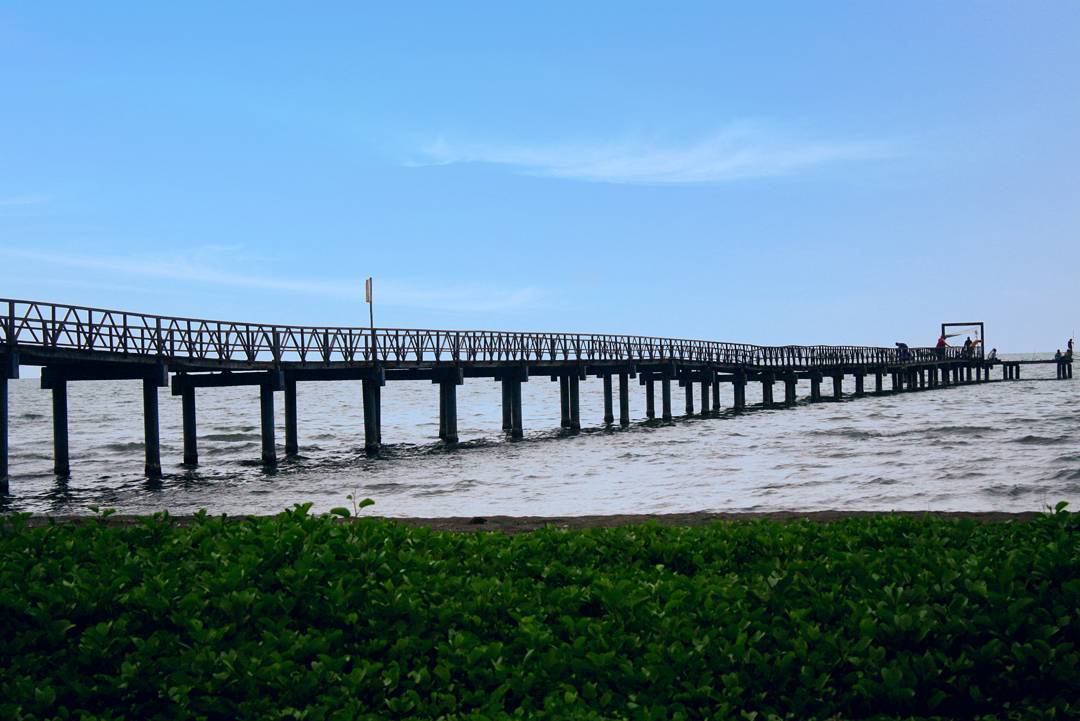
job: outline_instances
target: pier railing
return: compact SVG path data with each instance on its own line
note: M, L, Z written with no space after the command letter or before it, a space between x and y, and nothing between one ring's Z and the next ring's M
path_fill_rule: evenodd
M0 345L174 359L256 362L437 363L510 362L681 361L721 365L786 368L919 364L962 359L962 348L894 348L851 346L763 346L724 342L629 335L415 329L275 325L166 316L24 300L0 299L6 314L0 326Z

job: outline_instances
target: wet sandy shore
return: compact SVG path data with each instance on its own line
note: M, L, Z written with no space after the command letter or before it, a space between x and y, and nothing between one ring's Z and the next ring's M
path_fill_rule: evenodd
M697 526L715 522L757 520L830 522L844 519L884 515L962 519L990 522L1026 521L1040 516L1038 512L950 512L918 511L849 511L833 510L808 512L786 511L762 512L704 512L661 514L635 514L568 516L502 516L425 518L419 517L385 518L409 526L430 528L434 530L461 532L487 531L509 533L528 532L548 526L571 530L614 527L654 522L668 526ZM51 518L54 522L75 523L105 522L114 525L128 525L140 522L145 517L128 515L113 515L103 518L92 516L51 516L37 515L30 518L30 526L46 525ZM170 516L176 524L184 525L192 523L194 516ZM227 516L233 520L242 521L247 516ZM361 517L383 518L376 516Z

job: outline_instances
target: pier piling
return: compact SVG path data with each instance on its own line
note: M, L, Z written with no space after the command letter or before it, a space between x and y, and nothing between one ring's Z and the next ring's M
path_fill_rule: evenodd
M513 391L512 386L513 381L503 376L500 382L501 387L502 405L502 428L504 432L509 432L513 429L512 408L512 395Z
M456 396L457 380L453 378L444 378L439 381L440 393L440 418L441 440L449 444L455 444L459 441L458 429L457 400Z
M612 379L611 374L604 373L602 377L604 400L604 424L608 425L612 424L614 420L613 405L613 398Z
M774 380L772 376L767 374L762 377L761 383L762 385L762 403L763 407L768 408L772 407L774 402L773 391L773 386Z
M700 409L701 415L706 416L710 414L710 392L711 382L707 376L700 381Z
M9 433L8 378L6 373L0 372L0 493L6 493L8 489L9 461Z
M838 401L842 400L843 393L842 389L843 383L843 374L835 374L832 378L833 401Z
M569 377L566 375L559 375L560 393L560 399L561 417L560 424L562 428L567 429L571 428L570 398L569 387Z
M661 379L662 421L672 421L671 396L671 379L666 375Z
M511 438L515 440L523 438L522 409L521 388L522 380L517 379L510 381L511 413Z
M714 373L712 383L712 408L714 413L718 413L722 410L721 407L720 391L721 383Z
M784 379L785 387L785 404L789 406L794 406L797 401L797 378L794 374L790 374Z
M685 416L692 416L694 413L693 383L688 376L683 380L682 384L684 388L685 402Z
M67 383L62 377L52 381L52 401L54 452L54 472L57 476L66 477L70 475L69 445L68 432L68 408Z
M645 378L646 398L646 416L648 420L654 420L656 415L655 410L655 386L654 381L651 375L649 375Z
M746 395L745 391L747 382L745 376L741 374L737 374L733 382L734 408L735 412L741 412L745 410L746 406Z
M822 376L817 373L812 373L810 378L811 388L810 401L814 403L821 401L821 384Z
M630 426L629 397L629 374L626 372L619 372L619 399L620 421L620 426L624 428Z
M183 460L184 465L193 467L198 465L197 434L196 406L195 397L195 387L186 386L181 390L182 410Z
M292 377L286 376L284 384L285 439L285 453L287 457L293 457L299 454L298 439L297 402L297 381Z
M365 453L370 457L377 456L380 450L381 442L381 431L379 427L380 413L379 405L381 400L379 382L375 380L363 379L362 385L365 443Z
M577 433L581 429L580 414L580 401L579 386L580 380L578 374L575 373L569 377L569 412L570 428L571 432Z
M263 464L267 466L275 466L277 461L274 421L274 386L267 380L260 385L260 409L261 431L262 459Z
M159 413L158 382L152 378L144 378L142 382L143 398L144 423L145 475L149 478L159 478L161 475Z

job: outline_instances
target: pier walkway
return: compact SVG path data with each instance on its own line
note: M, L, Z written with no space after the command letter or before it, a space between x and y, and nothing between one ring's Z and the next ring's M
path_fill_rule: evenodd
M503 428L511 439L522 438L521 383L540 377L559 382L562 427L571 433L580 430L579 385L592 376L604 383L604 424L615 424L616 384L619 426L629 426L630 378L644 387L647 419L672 420L672 381L683 389L685 415L709 414L721 411L721 384L732 384L735 411L746 410L746 384L761 383L763 407L797 404L797 381L810 381L810 402L841 399L844 376L854 376L856 396L866 395L865 378L873 376L872 394L895 393L990 381L993 367L1000 367L1002 380L1019 379L1023 361L990 361L957 348L889 348L854 346L765 346L711 341L624 335L274 325L175 317L0 298L0 482L6 490L8 474L8 379L18 377L20 365L41 366L41 387L52 392L55 473L69 475L67 389L69 382L116 379L140 380L143 389L146 475L161 475L158 388L171 385L172 393L182 397L184 465L198 464L196 390L224 386L258 386L261 403L262 462L277 463L274 417L275 393L284 394L286 455L298 454L297 382L361 380L366 452L378 455L381 442L381 390L388 381L428 381L438 385L440 440L452 444L458 442L457 387L469 379L487 378L501 383ZM1072 378L1071 359L1058 363L1058 378ZM829 394L822 394L822 380L830 380ZM782 397L774 397L774 385L782 384Z

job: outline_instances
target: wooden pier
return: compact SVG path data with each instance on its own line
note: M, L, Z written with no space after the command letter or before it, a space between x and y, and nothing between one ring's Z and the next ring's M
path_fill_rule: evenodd
M842 400L844 377L854 376L856 397L866 395L865 377L873 376L873 394L913 392L991 380L991 369L1001 367L1001 380L1019 380L1023 361L991 361L958 348L889 348L850 346L765 346L709 341L621 335L291 326L171 317L22 300L0 299L5 316L0 324L0 485L7 490L9 471L8 379L18 377L20 365L41 366L41 387L52 392L55 474L69 476L67 386L76 381L122 379L142 382L146 476L161 476L158 389L167 386L182 399L184 465L198 464L196 390L228 386L258 386L263 464L277 463L274 404L279 393L284 395L286 455L296 455L301 447L297 419L297 383L302 382L361 380L366 453L377 456L381 443L381 392L388 381L425 381L438 386L439 439L451 445L458 441L457 388L467 380L484 379L502 384L502 427L511 440L523 438L521 384L542 377L558 383L562 426L569 434L581 430L580 383L596 377L603 383L604 423L614 426L617 391L618 425L628 427L631 378L644 387L647 419L657 419L656 384L660 384L660 421L672 421L672 382L684 389L684 415L720 413L721 385L732 385L735 412L747 409L746 385L760 383L763 407L796 405L798 380L810 381L810 402ZM1072 378L1072 358L1056 361L1058 379ZM783 383L782 402L774 394L775 384Z

